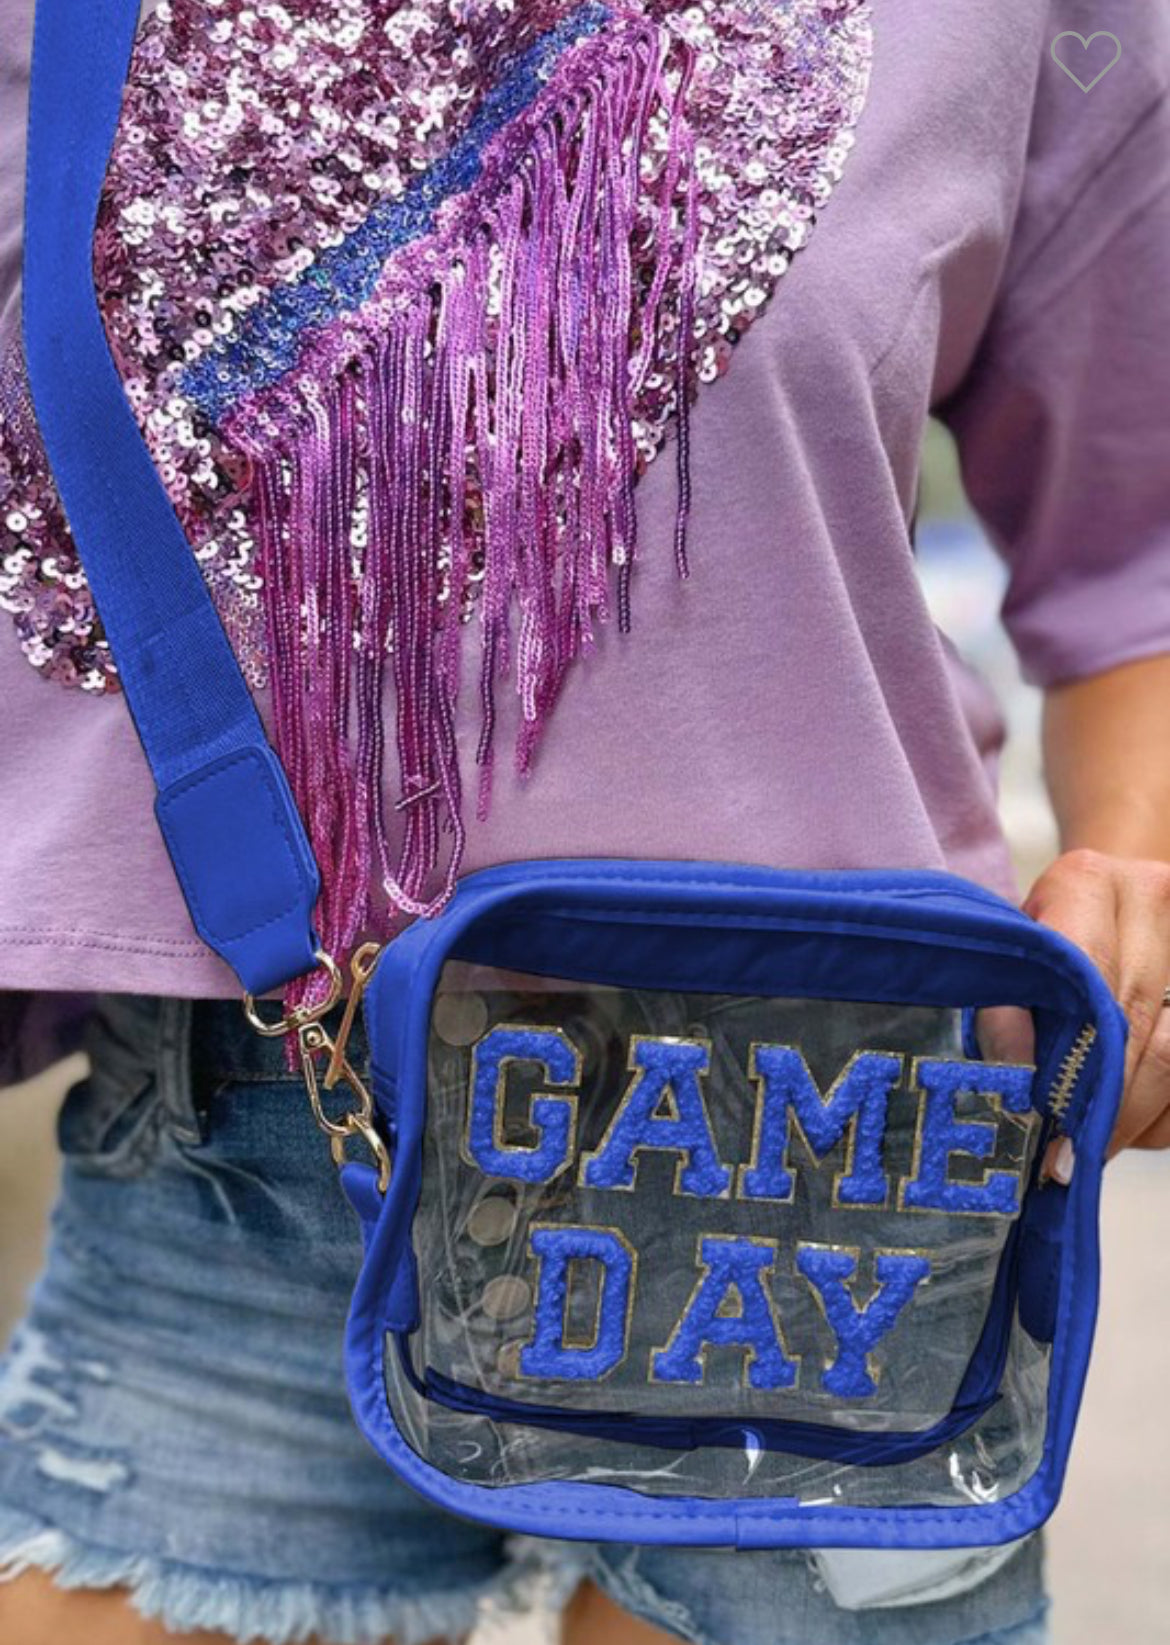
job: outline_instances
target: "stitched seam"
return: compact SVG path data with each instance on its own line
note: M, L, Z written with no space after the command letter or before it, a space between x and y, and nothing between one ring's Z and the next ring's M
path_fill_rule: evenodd
M1100 267L1108 257L1115 255L1112 242L1071 277L1062 269L1062 278L1054 288L1042 291L1039 297L1027 302L1022 299L1029 282L1021 278L1016 284L1021 294L1017 311L1000 315L997 336L998 346L1004 348L1030 329L1036 319L1061 301L1080 280ZM1124 235L1131 226L1153 210L1154 201L1146 200L1128 213L1114 230L1114 242ZM1162 187L1154 198L1159 204L1165 200L1169 189ZM1052 238L1060 228L1058 223L1047 238ZM1020 372L1021 381L1029 381L1029 374ZM1030 272L1034 259L1027 265Z
M593 908L603 913L665 918L669 925L709 927L731 930L747 928L778 931L811 929L831 934L847 934L854 931L862 935L879 934L893 941L904 940L919 946L944 946L955 934L932 927L888 925L880 916L872 919L849 916L802 914L796 917L778 912L775 916L665 909L660 906L590 904L591 911L585 922L591 925L597 923L592 917ZM1020 943L963 932L962 943L973 950L1036 958L1038 963L1048 963L1040 956L1035 956ZM577 909L549 904L542 911L560 919L572 920L580 914Z
M1086 178L1072 201L1063 201L1051 224L1020 267L1014 271L1011 281L1004 284L996 298L1003 298L1019 290L1053 238L1088 194L1108 173L1114 163L1167 100L1167 89L1163 85L1141 110L1132 123Z
M854 914L799 915L795 920L781 911L772 917L725 911L712 912L668 909L658 906L590 903L590 910L658 917L668 915L693 924L715 924L773 928L778 920L794 926L815 921L818 926L832 928L835 922L846 930L854 928L893 932L898 938L916 928L884 925L884 915ZM964 945L1030 959L1079 984L1078 974L1065 964L1062 955L1035 952L1021 944L963 932L960 937ZM699 886L712 890L730 890L747 894L757 888L733 881L714 881L701 876L678 875L669 880L654 880L653 888L669 890L676 887ZM594 871L591 877L648 888L645 878L640 874L604 870ZM561 905L549 901L540 910L572 919L580 912L570 904ZM950 942L956 933L919 926L920 933ZM972 907L990 916L998 911L993 906L971 898ZM906 895L893 881L867 887L871 890L888 889L895 894ZM927 888L913 895L952 895L961 898L961 893ZM814 896L842 895L816 886L810 893ZM502 910L498 904L485 916L477 914L474 918L493 917ZM1021 930L1045 929L1028 922L1021 924ZM518 897L520 915L527 913L523 899ZM502 911L509 914L516 907L503 904ZM575 883L585 883L584 876Z
M297 892L307 888L308 883L293 847L290 832L283 808L278 802L275 782L264 758L257 750L246 749L220 760L214 768L171 785L165 795L159 795L158 811L169 814L173 804L201 786L214 781L233 766L245 763L256 765L272 804L272 817L276 821L297 882ZM187 871L181 860L183 855L175 841L168 836L176 862L176 866L188 901L210 931L225 943L240 941L282 921L297 909L297 894L275 914L239 931L221 930L206 918Z
M564 877L579 885L594 879L641 885L645 887L670 887L676 885L701 885L713 888L750 892L759 889L755 885L732 879L714 879L707 875L675 870L669 878L658 876L650 879L640 867L634 870L593 864L585 871L578 870L575 859L568 859L570 872ZM927 896L944 895L971 902L981 908L995 906L984 902L982 893L977 897L963 890L964 883L940 870L930 871L939 883L924 886L914 882L912 871L907 870L899 877L877 873L867 888L888 890L901 896ZM809 887L811 895L855 895L851 892L835 892L828 886ZM811 871L828 882L838 876L834 870ZM496 874L499 870L493 868L480 871L486 874ZM841 870L838 877L845 878L853 871ZM745 870L754 869L759 865L741 864ZM860 870L868 879L874 871Z
M16 945L40 948L56 949L60 947L139 953L147 955L173 953L193 956L206 955L208 946L202 942L184 942L165 939L122 939L98 933L68 932L42 928L36 930L0 924L0 936Z
M780 913L772 917L742 913L712 913L670 910L657 906L594 903L589 908L605 912L656 917L672 915L671 923L732 928L787 929L801 930L811 928L828 932L858 930L864 934L877 933L895 940L913 941L918 947L931 945L921 938L933 939L933 945L941 946L955 938L955 933L924 927L902 927L884 924L881 917L802 915L796 918ZM962 945L974 950L1023 959L1048 968L1083 992L1082 979L1065 963L1060 955L1034 951L1026 945L964 932L960 935ZM561 918L573 919L580 912L570 905L561 907L548 903L540 910ZM746 889L742 887L695 879L666 883L685 885L699 884L716 889ZM636 876L608 876L640 884ZM517 911L522 916L526 911L522 905Z

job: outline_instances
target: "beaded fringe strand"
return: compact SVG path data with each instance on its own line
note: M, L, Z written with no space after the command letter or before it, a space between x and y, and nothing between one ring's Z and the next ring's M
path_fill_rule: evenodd
M378 881L393 914L434 915L452 893L466 844L456 727L464 634L477 610L481 624L478 816L490 805L498 680L513 668L522 709L514 763L525 776L571 661L594 643L594 622L610 617L612 573L619 626L628 629L630 576L636 550L634 404L653 363L663 322L688 332L694 301L697 220L686 182L692 139L682 111L688 65L666 80L660 34L635 25L588 85L542 103L525 158L470 226L446 271L420 297L383 303L376 331L325 381L303 370L261 417L249 402L234 412L227 432L253 459L254 526L264 584L276 740L322 871L321 937L329 952L344 953L382 912L370 905ZM642 152L651 119L672 123L667 159L657 178L653 277L638 282L632 248L643 190ZM677 347L676 424L680 484L675 549L679 574L687 575L687 350ZM384 804L386 665L393 683L399 795Z

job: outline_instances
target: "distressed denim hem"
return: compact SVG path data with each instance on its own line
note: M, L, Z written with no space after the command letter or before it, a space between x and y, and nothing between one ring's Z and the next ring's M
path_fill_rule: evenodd
M715 1641L702 1632L687 1606L664 1595L638 1571L636 1550L618 1566L596 1559L588 1569L588 1576L609 1599L636 1618L693 1645L716 1645Z
M595 1560L592 1545L514 1533L506 1541L506 1551L522 1576L520 1587L524 1605L558 1613L563 1610L582 1581L593 1577Z
M636 1618L691 1645L729 1645L701 1626L687 1605L667 1596L637 1568L638 1550L633 1550L619 1565L596 1559L582 1572L613 1602ZM949 1630L938 1636L956 1645L1052 1645L1048 1625L1052 1603L1045 1597L1030 1613L1006 1626L957 1639ZM864 1629L864 1613L855 1613L850 1621Z
M35 1517L0 1507L0 1581L11 1581L31 1570L46 1572L61 1589L125 1589L134 1611L180 1634L201 1629L224 1633L241 1644L298 1645L317 1635L337 1645L424 1645L428 1642L463 1639L478 1622L530 1610L537 1601L541 1576L525 1558L516 1558L491 1579L462 1590L404 1595L378 1588L290 1582L228 1574L165 1559L128 1554L70 1536Z

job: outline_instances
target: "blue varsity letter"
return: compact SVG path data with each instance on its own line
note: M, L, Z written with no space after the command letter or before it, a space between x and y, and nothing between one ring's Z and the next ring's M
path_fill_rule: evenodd
M520 1062L536 1063L544 1070L550 1084L576 1088L581 1074L581 1055L562 1030L500 1025L478 1042L473 1051L465 1145L468 1158L489 1175L535 1183L547 1182L569 1166L575 1146L577 1091L560 1098L540 1093L531 1099L530 1121L541 1137L534 1147L506 1146L503 1136L504 1104L509 1064Z
M923 1059L914 1063L914 1084L922 1091L914 1174L900 1183L899 1207L903 1209L1012 1215L1019 1209L1019 1171L994 1171L986 1174L982 1184L951 1182L949 1172L951 1156L959 1152L984 1161L996 1151L997 1121L957 1121L954 1115L954 1103L961 1093L983 1093L1010 1113L1030 1113L1033 1069L1027 1066Z
M535 1225L530 1233L529 1248L539 1261L533 1339L522 1349L519 1360L520 1374L525 1377L599 1380L615 1368L625 1356L634 1281L634 1253L617 1230L573 1225ZM588 1261L600 1264L597 1316L593 1342L583 1346L565 1342L567 1304L571 1264Z
M797 1247L796 1266L816 1291L837 1342L837 1356L821 1377L822 1387L828 1392L845 1398L862 1398L874 1394L877 1383L867 1363L868 1354L887 1335L918 1286L929 1278L931 1267L929 1259L916 1253L885 1251L876 1253L874 1269L879 1286L864 1308L858 1309L846 1282L854 1276L858 1260L852 1253L833 1247L803 1243Z
M798 1125L818 1162L853 1127L847 1174L837 1176L834 1186L837 1202L844 1205L884 1206L889 1188L882 1157L888 1097L902 1075L902 1057L892 1054L862 1051L852 1057L824 1097L799 1049L780 1045L752 1045L748 1074L758 1083L752 1162L739 1170L740 1197L791 1203L795 1185L788 1160L793 1120Z
M796 1379L797 1365L787 1354L763 1276L773 1270L777 1248L774 1241L722 1236L703 1236L700 1242L700 1256L704 1271L667 1346L652 1352L650 1378L657 1382L702 1383L704 1376L703 1355L707 1345L740 1347L747 1351L748 1383L756 1389L790 1388ZM729 1313L726 1306L737 1300L737 1312Z
M687 1158L678 1162L674 1189L685 1194L719 1198L730 1189L731 1171L719 1161L704 1102L700 1080L709 1067L709 1047L698 1042L636 1037L631 1040L629 1065L635 1072L596 1151L583 1157L579 1180L583 1186L624 1190L634 1187L637 1153L644 1149L674 1151Z

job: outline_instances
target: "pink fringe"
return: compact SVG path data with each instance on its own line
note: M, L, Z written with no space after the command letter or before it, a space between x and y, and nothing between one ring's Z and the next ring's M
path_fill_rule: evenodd
M682 112L691 60L676 45L668 77L659 32L639 20L598 46L587 78L545 91L534 107L524 159L473 200L475 215L434 277L410 290L391 266L364 316L312 348L289 385L234 417L230 438L252 456L254 525L263 573L276 739L322 871L319 935L330 953L346 954L362 933L386 934L399 916L433 916L452 895L466 839L456 735L466 620L478 608L481 630L478 816L490 806L498 680L513 671L522 708L515 769L526 776L571 662L594 643L594 621L608 621L613 572L619 628L627 630L636 536L634 415L668 314L686 340L692 321L698 229L694 185L687 186L693 138ZM674 554L686 576L688 347L675 347L679 501ZM386 739L383 707L392 682L398 798L384 806ZM670 126L666 161L643 177L643 152L652 118ZM635 261L634 239L653 225L653 256Z

